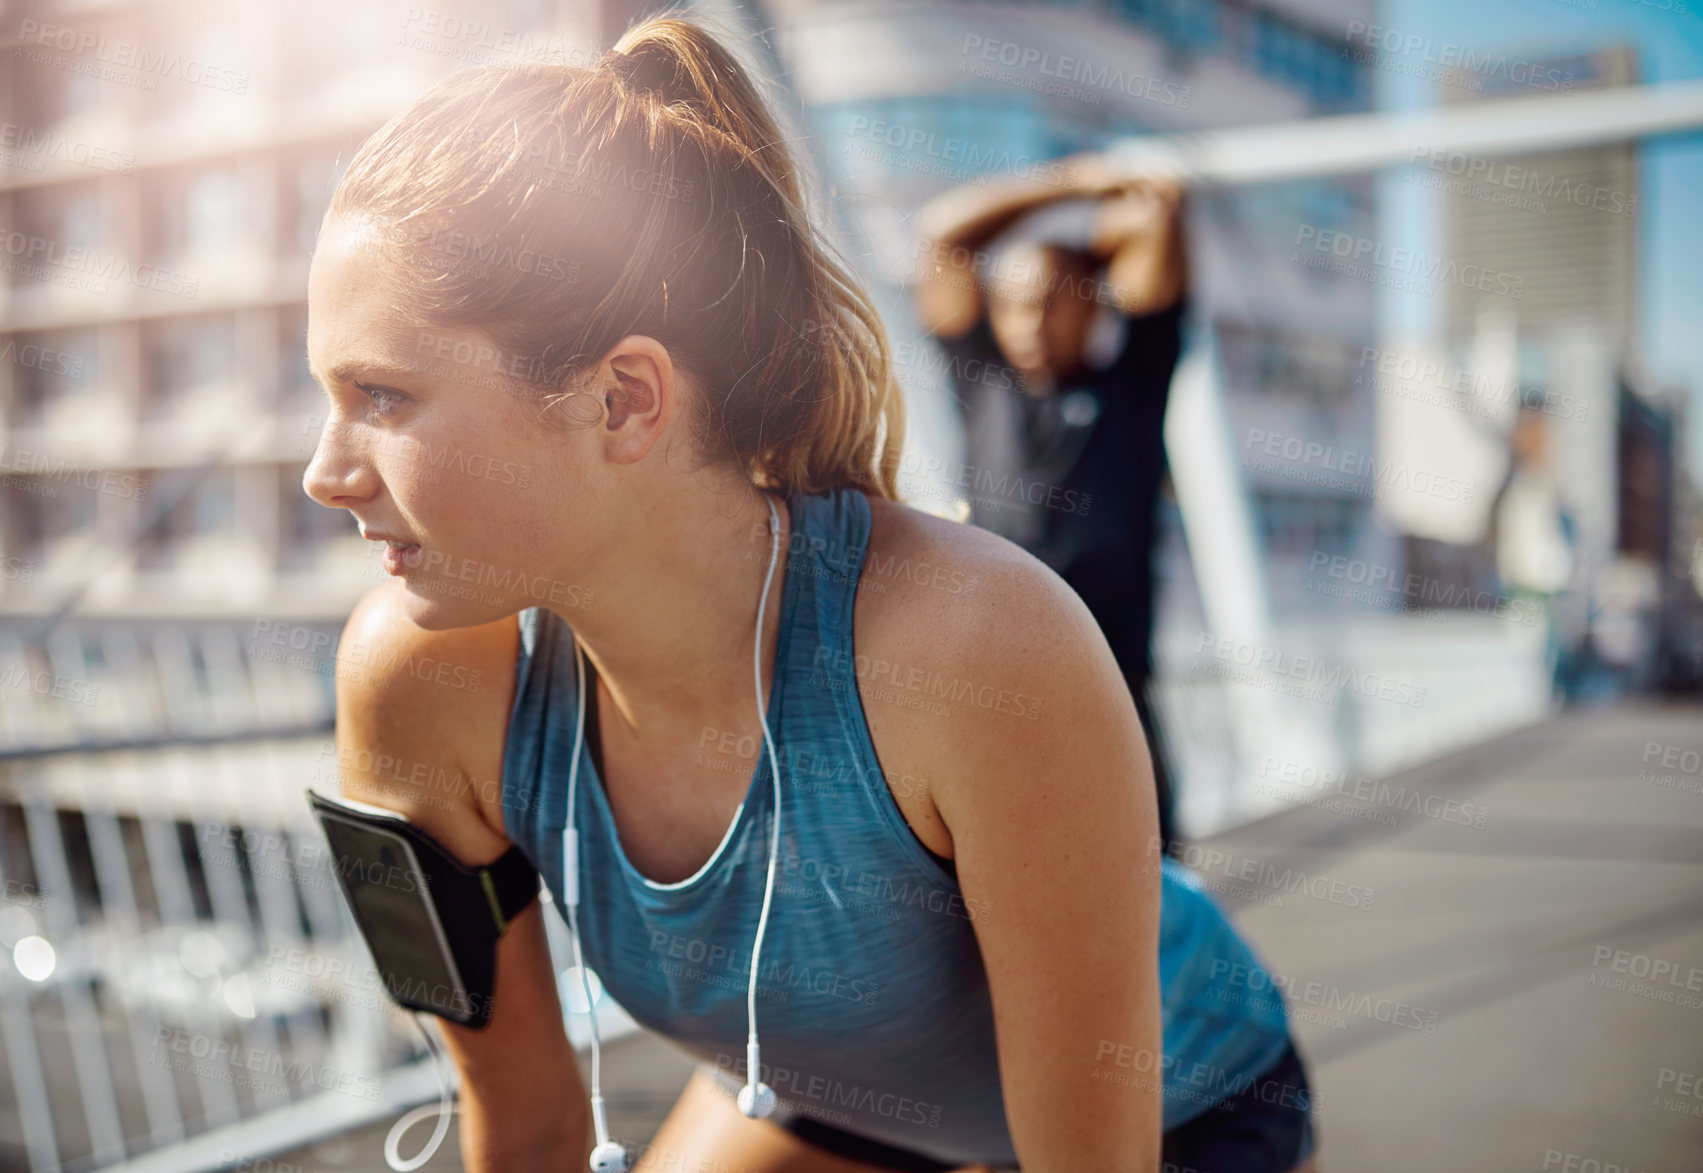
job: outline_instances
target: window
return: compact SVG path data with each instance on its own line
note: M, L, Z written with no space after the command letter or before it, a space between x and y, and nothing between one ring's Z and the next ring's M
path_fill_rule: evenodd
M1133 23L1151 27L1157 23L1158 12L1165 0L1114 0L1113 10Z
M1112 0L1111 11L1116 16L1152 32L1173 48L1193 53L1223 53L1262 76L1306 95L1311 102L1326 108L1364 105L1364 67L1342 55L1346 41L1296 24L1278 14L1242 0Z
M309 373L305 338L307 314L305 305L298 304L281 307L279 314L279 407L283 410L306 410L320 400L320 389Z
M152 257L159 263L173 265L192 254L214 255L249 246L266 231L265 225L255 221L256 203L245 179L229 166L186 171L182 170L150 178L144 190L145 216L155 235L149 243Z
M113 258L100 249L100 204L94 185L88 182L23 190L15 195L15 232L30 239L38 254L12 270L13 285L44 283L51 277L66 274L92 289L111 284L115 278L105 274ZM88 250L74 260L73 250Z
M10 471L0 477L0 484L12 502L20 553L25 560L40 561L44 550L58 541L84 533L95 525L97 514L96 491L84 484L70 464L66 463L57 470L51 466L41 466L34 475Z
M1255 16L1255 60L1260 73L1275 80L1289 81L1292 77L1291 66L1291 35L1289 25L1269 13L1260 13Z
M228 169L216 169L197 176L189 187L186 211L186 244L191 251L215 250L239 244L244 236L244 197L237 176Z
M280 207L284 208L283 243L286 253L299 256L310 255L316 244L319 228L337 181L355 153L352 148L336 153L318 154L294 160L286 165L284 172L287 189Z
M97 113L108 98L116 105L122 99L112 86L102 81L98 69L62 67L66 64L85 64L74 54L67 54L55 47L43 46L26 40L6 56L8 70L16 72L13 93L16 104L13 119L38 131L49 131L63 123ZM108 36L115 40L127 39L122 28L108 29Z
M1342 409L1353 395L1359 348L1346 340L1315 334L1301 334L1246 322L1220 319L1216 324L1220 357L1227 385L1239 392L1263 396L1288 397L1315 408Z
M35 333L21 333L0 339L0 357L15 369L15 396L11 411L13 425L29 426L39 423L52 404L96 382L97 335L93 328Z
M1315 104L1328 107L1362 104L1364 67L1342 52L1350 45L1345 38L1332 38L1298 26L1272 12L1256 12L1249 15L1254 27L1248 63L1265 77L1304 92Z
M1314 552L1336 555L1352 553L1362 502L1352 498L1290 494L1257 490L1254 495L1256 513L1260 522L1265 553L1275 557L1311 557Z
M1081 130L1063 125L1038 104L1015 92L1011 98L988 94L965 94L923 98L893 98L822 104L811 112L831 157L865 154L858 149L866 145L876 148L874 158L890 160L893 167L910 171L909 162L939 164L932 170L915 169L917 174L938 175L941 187L954 182L954 173L969 175L996 173L1020 166L1022 159L1041 160L1056 158L1075 150Z
M1362 177L1330 180L1301 180L1244 187L1225 193L1218 206L1288 256L1301 225L1324 231L1366 235L1372 233L1372 181Z
M143 342L145 359L142 392L142 415L155 420L172 412L176 405L196 393L228 383L235 368L233 323L225 314L205 317L161 320L144 324Z
M238 116L247 109L248 96L255 83L250 66L266 53L271 19L256 7L179 2L171 5L140 5L144 21L137 37L141 59L161 63L147 71L154 84L144 91L147 121L156 123L177 119L200 121Z
M205 472L200 469L176 469L155 471L148 478L147 506L151 509L165 508L166 512L139 541L139 564L145 569L156 570L171 566L180 545L190 540L228 532L233 528L235 509L235 479L233 469L214 468Z
M280 495L279 503L280 533L279 567L283 571L309 570L315 567L321 548L328 542L339 538L358 534L358 527L348 510L327 508L306 495L301 484L301 468L287 466L282 469L279 483Z
M1339 107L1359 104L1361 73L1353 61L1343 56L1340 48L1328 45L1318 46L1312 57L1315 70L1314 89L1316 100L1325 107Z
M1217 0L1166 0L1168 28L1167 37L1179 46L1198 52L1208 52L1217 48L1220 40L1219 23L1220 8Z

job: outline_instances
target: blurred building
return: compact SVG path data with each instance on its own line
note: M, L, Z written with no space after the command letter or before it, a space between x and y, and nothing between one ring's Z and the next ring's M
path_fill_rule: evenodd
M1495 399L1520 400L1558 468L1556 500L1571 547L1572 566L1557 606L1561 686L1575 698L1618 694L1663 679L1676 684L1690 676L1679 667L1696 657L1682 648L1695 592L1688 584L1686 541L1673 522L1685 475L1673 446L1684 397L1646 378L1639 296L1641 200L1636 141L1506 157L1432 154L1412 170L1440 194L1445 256L1471 259L1489 273L1510 275L1519 287L1513 298L1494 281L1445 284L1442 344L1461 367L1479 365ZM1630 46L1612 45L1576 53L1536 58L1526 68L1487 71L1440 90L1446 105L1491 103L1553 87L1579 92L1638 84L1638 62ZM1408 564L1430 574L1451 563L1490 578L1493 551L1417 541L1408 550ZM1484 363L1484 336L1500 331L1507 336L1501 363Z
M1590 322L1617 351L1634 345L1638 338L1638 231L1640 202L1636 142L1625 141L1507 158L1448 157L1430 171L1447 185L1443 189L1445 252L1450 256L1474 258L1490 269L1520 274L1527 279L1517 306L1521 329L1536 336ZM1637 84L1636 60L1629 46L1614 47L1534 61L1532 73L1560 77L1572 92ZM1443 86L1444 104L1459 105L1532 95L1529 76L1507 69L1486 74L1477 86ZM1446 329L1451 338L1464 338L1474 331L1481 307L1500 294L1468 283L1447 286Z
M161 1168L228 1167L207 1130L263 1117L290 1139L321 1135L435 1095L434 1071L401 1068L419 1048L413 1024L388 1004L350 927L302 788L337 789L338 759L331 738L333 648L351 604L383 576L349 516L311 502L300 483L323 423L324 397L305 371L305 280L319 222L338 175L363 140L434 80L460 67L498 61L591 62L599 49L556 2L229 5L160 3L18 4L8 10L0 85L0 1050L0 1168L89 1170L185 1142ZM267 1132L223 1132L222 1145L247 1162Z
M773 0L761 6L814 132L836 209L866 235L866 272L887 283L883 310L899 341L899 377L909 390L915 443L926 451L953 453L959 444L950 377L930 344L921 341L904 287L912 260L912 212L946 187L1041 171L1046 161L1128 136L1368 110L1372 94L1370 69L1350 52L1352 31L1373 19L1373 0L1113 0L1035 4L882 4ZM1300 569L1318 554L1362 554L1379 544L1364 486L1321 484L1305 464L1261 459L1248 445L1303 435L1338 449L1371 450L1371 396L1355 385L1363 346L1372 345L1376 299L1365 282L1306 265L1296 239L1371 234L1371 179L1355 177L1194 194L1191 225L1195 316L1219 355L1232 420L1280 606L1311 609ZM1166 507L1159 567L1171 608L1199 614L1174 507ZM931 486L916 461L902 488L921 503L939 499L953 478Z
M12 11L0 90L0 216L5 245L0 287L0 616L0 693L11 675L79 682L79 703L65 705L52 688L12 690L0 708L0 747L324 722L330 713L330 646L353 601L377 581L373 552L345 512L324 509L301 492L301 476L320 434L324 398L305 370L305 277L320 218L338 174L365 137L433 80L468 64L524 60L587 64L598 52L592 35L546 31L574 27L552 0L470 5L453 2L435 6L270 5L239 11L207 4L18 5Z

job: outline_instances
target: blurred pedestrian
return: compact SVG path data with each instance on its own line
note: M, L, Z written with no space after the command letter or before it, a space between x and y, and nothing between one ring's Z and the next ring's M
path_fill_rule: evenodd
M1561 595L1571 584L1576 564L1576 522L1566 504L1551 456L1546 416L1534 402L1521 405L1509 440L1511 458L1508 474L1493 501L1489 539L1494 553L1499 594L1504 591L1517 606L1509 609L1524 623L1542 623L1545 629L1545 660L1556 695L1565 699L1575 684L1585 631L1570 640L1563 637L1561 620Z

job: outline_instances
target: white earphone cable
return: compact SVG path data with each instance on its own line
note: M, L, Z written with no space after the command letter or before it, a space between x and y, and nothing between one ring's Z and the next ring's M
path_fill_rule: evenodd
M629 1162L623 1147L609 1139L601 1087L600 1041L586 968L582 957L576 913L578 901L578 845L575 821L577 775L583 744L587 693L583 652L575 638L578 707L575 741L570 763L567 821L563 834L564 877L563 888L576 967L580 974L592 1036L592 1073L591 1104L597 1144L589 1160L592 1173L625 1173ZM780 776L761 683L761 641L766 604L779 554L779 518L772 500L764 494L771 516L771 556L759 605L753 658L758 709L773 774L774 814L764 898L755 941L748 997L747 1085L738 1098L741 1111L756 1119L772 1114L776 1101L773 1091L758 1078L760 1065L756 1021L756 993L761 946L771 905L778 856L781 797Z
M761 685L761 639L767 598L778 558L779 524L772 501L768 501L772 522L771 558L760 601L753 658L757 706L771 765L774 800L770 850L764 897L755 941L748 994L747 1092L752 1104L740 1104L749 1116L767 1117L774 1109L774 1095L760 1081L760 1057L756 1020L756 995L760 966L760 953L771 905L779 847L781 812L780 774L772 736L766 718L766 702Z
M590 1159L590 1166L594 1173L625 1173L628 1161L624 1148L611 1140L608 1134L605 1103L601 1093L601 1040L577 923L578 887L578 845L575 818L578 764L583 748L587 693L583 653L575 638L577 694L578 699L575 744L571 759L566 822L563 835L564 899L575 963L581 982L592 1041L592 1083L590 1101L596 1144Z
M589 1161L593 1173L624 1173L630 1163L623 1147L609 1139L604 1101L601 1092L601 1041L577 923L578 885L578 846L575 819L578 763L583 749L587 694L583 651L574 639L578 701L574 750L571 757L567 803L567 821L563 835L564 902L576 968L582 985L592 1041L592 1084L590 1100L597 1143ZM753 655L756 699L772 772L774 807L765 890L754 946L748 997L747 1087L739 1095L741 1112L760 1119L773 1113L775 1093L759 1079L760 1057L756 1020L756 995L761 949L772 900L779 846L781 807L780 773L761 682L761 642L766 606L779 553L779 518L772 500L764 494L771 516L771 556L759 605ZM413 1017L432 1053L440 1084L440 1102L419 1106L398 1119L387 1137L384 1152L386 1163L397 1173L411 1173L433 1157L447 1134L451 1115L458 1113L446 1069L447 1059L416 1011ZM398 1152L401 1139L414 1124L435 1113L440 1118L431 1138L418 1156L404 1161Z
M453 1095L447 1071L447 1060L419 1013L415 1011L412 1016L432 1055L440 1085L439 1103L422 1105L410 1111L396 1121L386 1139L384 1153L386 1164L398 1173L409 1173L425 1164L436 1153L447 1133L451 1115L459 1112L459 1106L453 1103ZM432 1136L419 1154L405 1161L400 1157L399 1147L402 1137L414 1124L435 1113L440 1118Z

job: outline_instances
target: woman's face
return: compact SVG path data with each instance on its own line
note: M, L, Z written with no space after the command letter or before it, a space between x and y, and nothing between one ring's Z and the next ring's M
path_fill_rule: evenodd
M375 578L388 573L405 583L413 621L430 630L484 624L533 605L572 608L586 587L563 579L570 552L595 536L577 529L575 520L598 516L584 470L592 466L598 428L547 428L536 423L540 404L516 393L505 373L525 370L525 357L502 354L490 339L477 331L436 329L409 319L402 310L395 268L375 236L355 224L328 222L310 269L307 344L310 368L329 397L327 420L302 484L307 494L323 506L350 510L365 536L375 541ZM381 536L406 544L402 551L386 550ZM576 398L562 412L585 406Z

